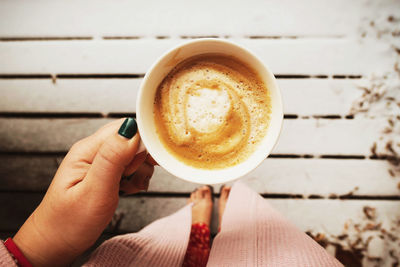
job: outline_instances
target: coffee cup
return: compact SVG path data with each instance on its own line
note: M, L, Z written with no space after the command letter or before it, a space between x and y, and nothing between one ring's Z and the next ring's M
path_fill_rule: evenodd
M242 177L257 167L262 161L266 159L276 144L280 134L283 120L283 110L280 90L274 76L264 63L251 52L245 48L230 41L211 38L193 40L180 44L163 54L150 68L146 74L141 84L138 94L136 106L137 107L136 114L139 131L143 142L147 150L158 163L162 167L173 175L190 182L202 184L211 184L226 183ZM206 54L217 54L229 57L234 57L249 66L255 71L266 86L270 97L270 118L268 128L265 135L256 148L244 161L229 167L216 169L198 168L187 164L173 155L165 146L157 133L157 129L154 114L154 104L157 91L160 84L172 69L183 61L195 56L203 55Z

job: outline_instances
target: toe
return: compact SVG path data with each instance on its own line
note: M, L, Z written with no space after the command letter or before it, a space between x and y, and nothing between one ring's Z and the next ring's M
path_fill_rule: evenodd
M201 198L206 198L206 195L209 194L210 194L210 188L208 186L204 186L202 187L201 187L199 191L200 191Z
M229 195L231 188L232 187L224 186L221 190L221 198L227 199Z
M197 188L195 192L194 191L195 197L195 199L201 199L202 197L202 188Z
M189 201L194 203L196 198L196 191L198 190L194 191L193 191L190 196L190 200Z
M208 200L211 200L212 198L212 191L210 187L208 186L206 186L206 189L204 191L204 198Z

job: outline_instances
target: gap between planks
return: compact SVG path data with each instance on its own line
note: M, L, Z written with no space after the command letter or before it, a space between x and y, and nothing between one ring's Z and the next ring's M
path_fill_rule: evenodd
M299 194L275 193L263 193L265 194L260 194L263 198L268 199L308 199L312 200L315 199L328 199L332 200L336 199L343 200L387 200L400 201L400 195L390 195L386 196L374 195L355 195L349 194L337 195L333 194L329 196L323 196L315 194L307 196ZM123 196L124 198L141 197L159 197L166 198L173 197L182 198L186 198L190 197L190 193L175 193L173 192L169 193L149 192L142 192L137 194L128 196ZM221 194L217 193L213 193L213 197L219 198Z
M335 159L346 160L346 159L350 160L354 159L359 160L388 160L388 156L381 156L371 155L367 156L363 155L324 155L302 154L275 154L273 153L267 156L270 158L295 159ZM16 151L18 150L10 151L0 151L0 156L8 155L11 156L28 156L26 157L35 156L39 157L42 156L65 156L67 153L67 151L48 151L50 152L42 151Z
M332 194L328 196L324 196L316 194L312 194L307 196L300 194L276 193L262 193L261 196L266 199L292 199L315 200L344 200L348 201L355 200L362 200L369 201L373 200L378 201L400 201L400 195L388 195L384 196L378 195L358 195L346 194L340 195ZM141 192L132 195L120 196L122 198L136 198L145 197L150 199L153 198L189 198L191 193L173 192ZM0 194L4 193L29 194L45 194L47 190L42 191L40 190L0 190ZM216 198L220 197L220 193L214 193L212 196Z
M37 119L58 118L60 119L65 118L113 118L132 117L136 118L136 113L127 113L111 112L106 114L95 112L0 112L0 118L33 118ZM284 119L329 119L354 119L354 115L348 115L328 114L322 115L302 116L295 114L284 114Z
M16 74L11 73L7 74L0 74L0 79L52 79L54 83L58 79L113 79L121 79L125 78L127 79L142 78L146 75L143 73L63 73L55 74L43 73L21 74ZM334 74L330 75L320 74L313 75L303 74L273 74L278 79L360 79L364 76L360 75L354 75Z
M27 37L22 36L8 37L0 37L0 42L11 42L42 41L70 41L91 40L95 40L99 39L106 40L128 40L149 39L153 38L158 40L162 39L166 39L177 38L174 36L167 35L147 36L103 36L99 38L91 36L49 36ZM341 39L347 37L344 35L247 35L238 38L249 39L306 39L310 38L317 39ZM225 39L229 39L233 37L230 35L180 35L177 39L201 39L208 38Z

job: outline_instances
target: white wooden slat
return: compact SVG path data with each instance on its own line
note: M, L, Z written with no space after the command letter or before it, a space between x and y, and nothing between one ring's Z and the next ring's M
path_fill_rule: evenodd
M374 142L380 142L378 140L387 124L387 119L356 119L352 120L328 120L324 119L300 120L285 120L283 126L280 138L274 152L281 154L307 154L322 155L326 154L341 155L370 155L372 146Z
M0 28L0 36L122 36L174 35L273 35L298 35L303 36L324 35L338 35L353 34L359 30L357 26L364 17L368 17L376 6L364 0L350 1L343 0L337 1L319 0L291 1L281 1L277 0L269 1L254 0L245 2L241 1L218 1L206 0L199 2L188 2L180 0L162 1L120 1L116 4L105 0L97 1L92 0L83 2L79 1L40 1L33 3L27 0L17 2L9 0L1 2L0 13L3 22ZM398 5L395 0L383 1L384 5L380 5L380 9L387 13Z
M387 124L387 119L369 119L358 118L351 120L308 119L302 120L285 120L280 138L273 152L276 154L304 154L323 155L327 154L336 155L371 155L370 149L374 142L378 140ZM103 125L112 119L30 119L0 118L0 140L2 140L0 147L0 151L67 151L74 142L93 133ZM393 142L396 143L399 136L395 136Z
M256 169L241 179L246 184L259 193L264 194L283 194L308 196L313 195L324 197L345 195L351 193L355 196L400 196L398 185L399 181L389 174L387 169L391 167L388 162L380 160L352 160L316 159L268 158ZM1 155L0 160L0 191L33 191L44 192L49 185L63 157L52 156L16 155ZM173 176L160 167L156 167L155 172L150 183L149 192L158 193L190 193L199 185L186 182ZM220 184L213 187L215 193L219 192Z
M0 65L0 74L16 74L45 73L49 74L70 73L74 74L85 73L145 73L154 61L166 51L184 41L179 39L167 39L163 40L149 39L140 39L138 40L85 41L24 42L6 42L0 43L0 62L8 62ZM368 74L375 71L380 73L393 68L395 52L388 44L380 42L362 42L351 39L300 39L296 40L244 39L235 39L238 43L243 45L256 53L271 69L275 74L347 74L351 75Z
M106 114L110 113L132 113L136 111L136 96L142 79L58 79L55 84L49 79L17 80L0 80L0 112L76 112L80 113L89 112L94 112ZM343 115L349 114L353 101L362 95L362 90L358 89L355 80L307 79L279 79L278 83L281 88L285 114L312 115L336 114ZM397 114L397 110L382 109L382 115L390 115Z
M300 116L320 115L329 114L336 114L344 116L349 114L354 101L362 95L362 91L357 87L357 83L355 80L311 79L278 79L278 84L281 90L284 109L284 114L296 114ZM395 114L387 109L383 109L379 116Z
M83 113L92 112L105 114L112 113L134 113L136 109L136 97L142 79L57 79L55 84L49 79L0 79L0 112L43 112L66 113L74 112ZM345 116L349 114L353 103L362 95L363 91L358 86L365 80L343 79L278 79L278 83L281 89L285 114L295 114L301 116L326 115L338 115ZM386 105L386 101L383 97L379 102L373 104L376 108L370 113L377 117L396 115L400 113L400 106L394 105L389 109Z
M348 160L326 159L301 159L267 158L261 165L240 180L260 194L280 194L301 195L305 197L316 195L322 197L329 197L333 195L337 196L349 194L356 196L396 196L400 195L398 187L399 180L393 178L387 170L391 167L388 162L379 160ZM173 176L160 167L156 167L156 169L150 184L149 191L154 192L192 192L198 185L187 183ZM214 191L219 192L220 185L215 185Z
M44 192L50 184L61 162L63 157L40 155L42 156L18 155L0 155L0 191L19 191L40 192Z
M354 39L309 39L287 40L272 42L269 40L263 40L241 39L239 43L255 52L265 64L269 66L274 73L305 74L353 74L357 75L362 74L369 74L373 72L381 73L385 71L392 71L395 60L396 53L389 44L373 40L365 41Z
M77 141L92 134L108 122L112 121L112 119L0 119L0 140L4 140L3 145L0 145L0 150L6 151L10 151L14 150L19 151L51 151L55 152L64 151L68 151L73 144Z
M377 209L378 220L383 220L383 226L386 227L399 216L399 211L400 203L397 201L368 201L356 200L346 201L324 200L296 200L292 199L286 200L270 199L269 201L275 208L281 212L292 222L304 231L310 231L315 232L326 231L333 235L338 235L342 233L344 224L350 219L354 221L362 221L365 217L362 210L363 206L369 206ZM341 214L344 216L322 216L324 215L337 214ZM302 217L305 217L303 221Z
M118 113L134 113L136 110L136 99L138 90L142 79L59 79L54 84L51 79L28 79L26 80L0 80L0 93L2 96L0 99L0 111L5 112L39 112L68 113L73 112L84 113L93 112L107 114L111 112Z

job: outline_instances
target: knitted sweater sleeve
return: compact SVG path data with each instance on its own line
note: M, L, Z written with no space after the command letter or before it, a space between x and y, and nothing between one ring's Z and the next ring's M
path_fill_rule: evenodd
M188 205L170 216L160 219L147 226L138 233L126 234L115 237L105 242L92 254L90 260L83 266L139 266L143 267L150 266L181 266L185 255L189 239L191 227L191 205Z
M17 267L17 265L14 260L12 256L7 249L4 244L2 240L0 243L0 266L6 266L13 267Z

